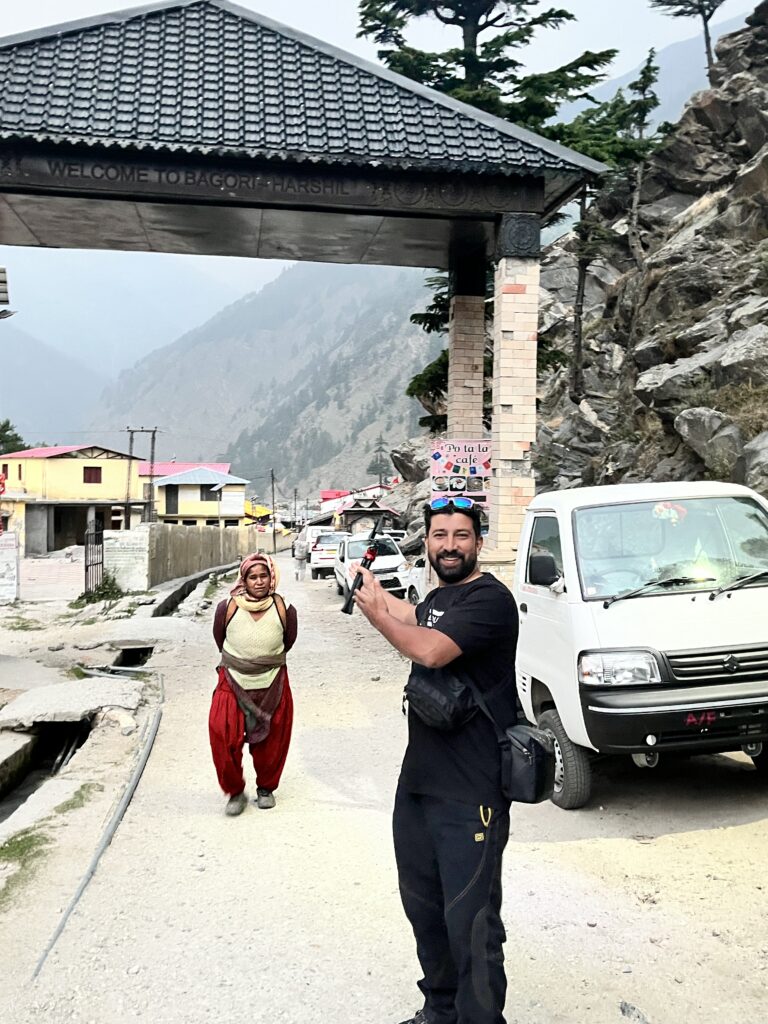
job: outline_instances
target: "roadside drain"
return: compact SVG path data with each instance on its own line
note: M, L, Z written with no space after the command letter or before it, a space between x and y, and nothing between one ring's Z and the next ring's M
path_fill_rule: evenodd
M90 717L76 722L61 722L39 723L23 738L28 741L17 757L10 758L2 764L4 770L0 775L2 799L0 799L0 822L4 821L42 785L66 766L78 749L86 742L91 731L92 723Z
M154 652L154 644L149 644L145 641L114 642L112 646L118 648L118 653L112 664L115 667L120 667L133 668L143 666L147 662Z

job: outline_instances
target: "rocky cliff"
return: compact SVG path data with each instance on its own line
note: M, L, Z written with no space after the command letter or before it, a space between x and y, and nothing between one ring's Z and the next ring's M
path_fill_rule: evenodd
M743 482L768 494L768 2L762 2L748 19L746 28L719 41L715 87L694 95L679 122L651 160L641 192L639 215L644 258L639 267L626 242L627 224L608 196L600 201L600 216L616 233L616 242L590 272L586 300L584 390L574 401L568 364L541 376L539 393L540 425L534 462L541 488L624 481L713 478ZM543 268L542 338L572 358L571 331L576 275L573 239L565 238L547 252Z

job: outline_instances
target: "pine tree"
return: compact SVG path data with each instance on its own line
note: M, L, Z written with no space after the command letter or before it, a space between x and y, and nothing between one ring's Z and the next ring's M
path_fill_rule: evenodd
M0 420L0 454L4 454L25 449L29 447L8 418Z
M715 13L723 4L726 0L650 0L651 7L660 10L671 17L686 18L699 18L702 23L704 36L709 82L713 84L714 57L710 29L710 23Z
M589 96L589 89L602 80L617 50L586 51L571 61L548 72L526 75L523 62L514 55L528 44L540 30L557 29L576 19L569 11L560 9L538 10L543 0L359 0L360 36L371 38L380 46L378 57L391 69L448 95L532 130L537 130L554 117L562 103ZM406 40L406 31L412 20L430 17L444 25L456 28L461 35L461 45L441 52L428 52L411 47Z
M369 463L366 472L371 475L378 476L378 482L380 487L382 486L384 477L389 474L390 465L390 461L387 453L386 444L382 435L380 434L376 441L374 449L374 457Z

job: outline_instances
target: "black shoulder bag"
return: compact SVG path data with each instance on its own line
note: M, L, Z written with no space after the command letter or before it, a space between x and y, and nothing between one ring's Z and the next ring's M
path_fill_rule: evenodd
M501 786L503 794L511 801L532 804L551 799L554 791L555 773L554 741L551 734L537 727L526 724L516 724L503 731L498 725L479 690L471 680L467 679L466 684L471 691L477 705L490 720L496 733L501 755Z

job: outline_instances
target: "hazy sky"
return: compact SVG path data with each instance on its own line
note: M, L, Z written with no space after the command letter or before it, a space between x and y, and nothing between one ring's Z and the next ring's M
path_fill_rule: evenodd
M559 31L544 33L525 55L531 70L544 69L573 58L578 50L613 48L621 50L610 77L632 69L641 62L652 44L658 48L694 35L697 29L695 22L667 17L649 7L647 0L561 0L553 5L571 10L579 21ZM366 41L357 39L357 0L240 0L240 4L368 58L375 58L375 48ZM0 0L3 8L0 30L5 35L116 10L145 6L145 0ZM436 49L456 44L454 33L425 19L409 36L416 45ZM726 0L716 15L716 21L723 21L752 9L756 5L748 0Z

